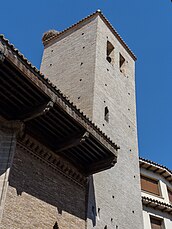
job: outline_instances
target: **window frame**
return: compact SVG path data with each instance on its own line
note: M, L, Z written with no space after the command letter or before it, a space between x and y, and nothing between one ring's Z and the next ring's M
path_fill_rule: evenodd
M150 214L149 217L150 221L151 229L153 229L152 226L152 222L153 220L158 221L162 224L160 224L160 229L165 229L164 220L164 219L160 217L156 217L156 216Z
M172 189L167 186L168 198L170 203L172 203L172 197L171 198L170 200L170 196L169 191L171 194L172 195Z
M145 175L141 173L140 176L140 181L141 191L146 193L150 195L153 195L157 197L162 198L162 194L161 190L160 181L159 179L153 178L149 176ZM148 180L153 181L157 183L158 193L157 195L155 192L150 192L152 191L142 189L142 177L147 179Z

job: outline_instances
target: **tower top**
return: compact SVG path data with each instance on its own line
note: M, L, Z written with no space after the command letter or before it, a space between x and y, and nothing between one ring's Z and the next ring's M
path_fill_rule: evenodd
M45 33L44 33L42 41L44 46L46 46L51 43L55 41L60 37L65 34L65 33L70 31L71 32L72 30L76 30L88 23L89 23L91 19L94 19L99 16L114 35L118 40L121 44L123 46L133 59L135 62L137 58L135 55L127 45L118 33L114 27L113 29L113 27L107 19L103 14L99 8L98 10L90 15L89 15L71 26L60 32L58 32L55 30L51 30Z

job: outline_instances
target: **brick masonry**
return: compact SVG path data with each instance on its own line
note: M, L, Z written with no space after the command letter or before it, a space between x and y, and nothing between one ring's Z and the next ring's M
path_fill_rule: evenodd
M5 121L0 118L0 223L2 217L4 206L6 198L6 195L8 187L8 183L9 174L13 160L16 144L16 134L18 130L21 126L19 122L11 122Z
M127 51L119 42L99 16L96 16L86 23L82 22L73 30L68 31L54 41L49 43L45 48L41 67L41 71L89 117L116 143L120 146L117 164L112 169L97 174L90 178L90 188L89 192L87 228L103 228L107 225L108 228L131 229L135 228L142 229L143 225L141 199L141 192L139 182L139 166L137 136L136 110L135 93L135 62ZM113 65L106 60L106 55L107 41L111 42L114 47L114 63ZM119 56L120 52L125 59L124 71L120 71L119 64ZM104 110L107 105L109 112L109 123L104 120Z
M85 189L81 187L53 169L24 150L17 147L9 177L9 186L8 188L3 216L0 228L5 229L21 229L26 228L30 229L34 228L41 229L49 229L53 227L57 221L59 228L72 229L85 229Z

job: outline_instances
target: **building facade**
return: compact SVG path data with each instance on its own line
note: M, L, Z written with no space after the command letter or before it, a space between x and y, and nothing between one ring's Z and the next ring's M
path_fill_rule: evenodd
M167 168L151 161L140 158L140 165L141 181L142 197L143 211L144 229L171 229L172 227L172 172Z
M0 35L0 229L36 228L43 229L97 229L160 229L170 229L172 209L171 202L172 181L171 171L152 162L147 161L138 157L135 88L135 65L136 57L101 12L96 12L61 32L53 30L46 32L43 37L44 51L41 66L41 72L37 69L6 39ZM153 194L151 182L153 178ZM141 188L140 185L140 172L141 174Z
M45 33L43 37L44 49L43 57L41 67L41 71L79 108L106 134L114 141L119 143L120 147L117 163L113 169L98 173L90 177L88 198L87 223L87 228L129 228L134 229L136 224L138 229L143 229L140 184L138 151L135 94L135 56L101 12L98 11L91 15L62 32L52 31Z
M79 229L86 228L86 222L88 177L95 173L111 168L116 164L118 146L114 143L99 129L79 110L42 74L6 39L1 34L0 39L0 228L4 229L35 228L54 228Z

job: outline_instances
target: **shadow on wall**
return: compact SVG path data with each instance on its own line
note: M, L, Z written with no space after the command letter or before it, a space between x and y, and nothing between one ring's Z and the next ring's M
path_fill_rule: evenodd
M63 216L63 212L66 212L83 220L87 219L86 218L86 211L87 207L86 200L87 202L86 193L87 188L81 187L56 171L52 169L42 162L35 158L27 152L17 148L14 158L12 168L10 172L9 181L9 185L16 189L17 195L11 198L16 198L16 202L18 195L22 197L23 193L27 193L29 195L28 197L29 203L27 203L27 211L29 207L34 209L33 205L38 204L36 199L40 200L57 208L58 215L59 214ZM91 196L91 200L88 205L88 213L87 217L92 220L94 226L96 223L96 205L94 189L93 177L90 177L89 186L89 195ZM44 207L48 209L50 206L43 204ZM33 202L33 197L36 198ZM58 224L54 226L57 228ZM34 212L37 214L39 212ZM29 204L33 204L32 206ZM41 210L42 213L42 207Z
M93 227L96 226L97 209L96 205L95 192L94 185L94 181L93 176L90 176L89 179L88 198L89 196L88 201L87 214L87 218L90 219L91 219Z

